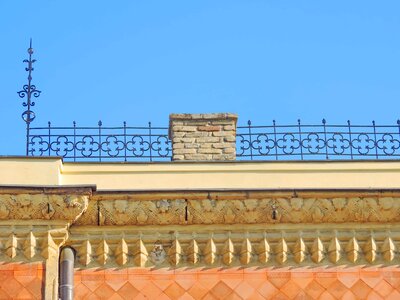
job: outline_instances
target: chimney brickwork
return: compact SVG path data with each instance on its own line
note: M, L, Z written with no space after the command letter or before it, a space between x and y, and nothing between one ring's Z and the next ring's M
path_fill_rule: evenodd
M237 115L230 113L215 113L211 114L170 114L169 134L172 141L173 161L211 161L236 160L236 131Z

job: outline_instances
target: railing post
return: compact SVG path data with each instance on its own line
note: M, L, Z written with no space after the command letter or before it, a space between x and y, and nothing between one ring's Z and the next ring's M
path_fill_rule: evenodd
M274 140L275 156L276 160L278 160L278 152L277 137L276 126L276 122L277 121L273 120L273 124L274 136Z
M377 160L378 158L378 150L377 143L376 128L375 122L373 119L372 124L373 124L374 138L374 142L375 154Z
M324 141L325 151L327 161L329 159L328 152L327 138L326 129L326 120L324 119L322 120L324 132Z
M351 124L349 119L347 122L348 126L349 138L349 144L350 148L351 160L353 160L353 146L352 139Z
M30 127L30 123L26 123L26 156L30 155L29 154L29 143Z
M126 163L127 159L127 149L126 134L126 121L124 121L123 124L123 130L124 134L123 132L124 138L124 160Z
M150 161L152 161L152 135L151 126L151 122L148 122L149 134L149 149L150 157Z
M400 121L398 118L397 122L399 135L399 140L400 138Z
M73 145L74 155L74 163L76 160L76 123L77 122L73 121L73 129L74 141Z
M303 160L303 152L302 137L301 127L301 123L300 119L298 119L298 123L299 139L299 143L301 154L301 160Z
M251 124L251 120L248 120L247 124L248 126L249 141L250 151L250 157L252 161L253 159L253 144L252 137Z
M102 153L101 149L102 147L101 132L102 121L101 120L98 122L99 130L98 128L99 144L99 160L101 163L101 157Z
M50 157L51 153L51 123L49 120L48 125L48 154Z

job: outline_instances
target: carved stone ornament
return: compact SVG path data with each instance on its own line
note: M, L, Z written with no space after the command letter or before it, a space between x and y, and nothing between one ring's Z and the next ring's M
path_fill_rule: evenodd
M329 223L340 223L355 222L359 223L376 222L400 222L400 197L382 197L376 196L360 197L335 197L329 198L320 196L308 197L286 197L254 198L232 197L228 199L209 198L205 196L194 199L184 199L168 198L168 194L164 194L164 198L147 200L143 199L123 199L110 197L96 201L91 201L87 210L77 222L78 225L172 225L195 224L248 224L291 223L297 224L310 223L318 224ZM30 208L32 204L29 200L19 203L19 217L28 219L31 215ZM51 208L44 205L40 206L41 217L46 217L45 212L56 215L60 213L58 205L50 202ZM10 214L11 209L9 204L3 205L0 201L0 217L5 218Z
M153 249L150 253L150 260L156 265L161 265L165 260L167 256L162 244L158 242L157 241L154 245Z
M72 223L88 208L88 196L84 195L73 195L21 194L16 195L12 194L0 194L0 220L63 220Z
M154 225L179 224L185 224L185 208L186 204L185 200L169 200L165 199L150 201L132 201L120 199L108 201L100 201L98 204L100 213L102 218L99 223L102 225L145 225L150 224ZM92 214L93 214L90 220L96 219L96 214L97 210L91 210Z
M272 223L276 222L283 223L342 223L351 221L354 222L389 222L400 221L400 198L386 197L370 197L364 198L360 197L340 198L303 198L296 197L292 198L247 199L241 200L212 200L206 199L202 201L196 200L190 200L188 205L189 215L189 223L196 224L233 224ZM277 212L274 219L273 217L273 207Z

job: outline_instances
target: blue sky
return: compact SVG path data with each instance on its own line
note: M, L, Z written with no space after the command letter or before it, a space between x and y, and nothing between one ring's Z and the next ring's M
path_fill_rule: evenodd
M130 125L146 125L149 120L155 125L167 126L169 113L194 112L233 112L239 114L239 125L252 118L254 124L270 124L274 118L279 123L295 123L299 117L305 123L319 123L323 117L330 123L344 123L349 119L354 123L394 124L399 117L400 86L400 1L233 1L20 1L0 1L1 62L0 75L0 116L1 154L24 154L25 128L20 116L23 110L17 92L27 80L22 60L27 57L26 49L32 36L37 61L32 81L42 92L34 109L37 117L32 126L46 125L49 120L55 125L70 125L74 119L80 125L96 125L100 118L104 125L119 125L125 120Z

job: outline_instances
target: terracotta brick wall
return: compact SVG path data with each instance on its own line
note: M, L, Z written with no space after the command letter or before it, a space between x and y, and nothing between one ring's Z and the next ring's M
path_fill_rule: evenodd
M89 270L77 271L75 277L75 299L82 299L232 299L400 299L400 268L393 267L377 268L364 268L360 267L342 268L299 268L290 270L289 268L274 269L270 268L249 268L245 269L233 268L185 269L170 270L166 269L149 269L131 268L119 270Z
M44 267L42 263L21 264L13 263L8 263L4 264L0 264L0 299L42 299L42 289L44 274Z

